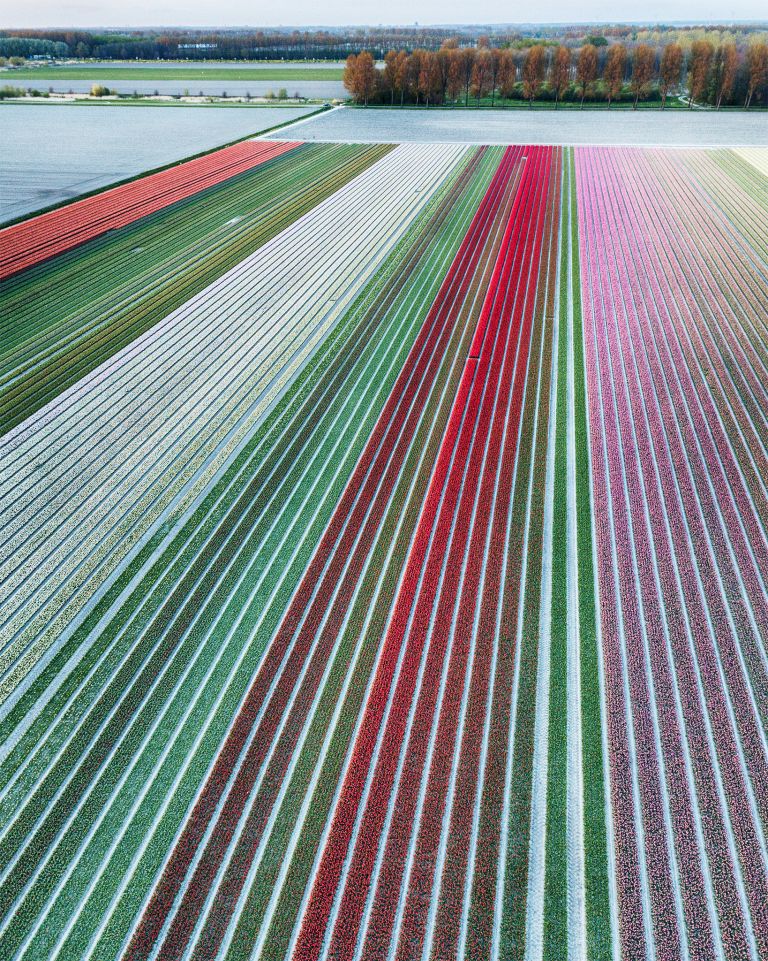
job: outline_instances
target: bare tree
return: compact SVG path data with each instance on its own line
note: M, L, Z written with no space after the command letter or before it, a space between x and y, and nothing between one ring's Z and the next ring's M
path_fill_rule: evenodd
M559 101L569 87L571 78L571 55L570 51L567 47L560 45L555 49L550 66L549 77L549 85L555 95L555 109L557 109Z
M693 42L689 58L688 73L689 108L692 108L694 101L701 98L707 90L710 69L713 53L713 45L707 40L698 40Z
M655 50L649 46L644 44L638 44L634 49L632 75L630 85L634 96L633 109L637 109L637 105L641 96L646 96L653 78L655 62Z
M544 81L545 73L545 59L543 46L535 45L528 50L523 67L523 95L529 102L529 107L532 107L533 100L538 96Z
M593 44L589 43L582 46L579 52L576 70L577 82L581 91L581 108L582 110L587 90L590 90L597 78L598 70L598 54L597 49Z
M609 110L612 101L620 95L623 86L627 57L627 51L623 44L614 44L608 49L603 77L608 95L608 104Z
M679 85L683 63L683 49L679 43L674 42L666 45L662 53L660 69L660 83L661 107L663 110L670 91Z
M748 109L754 96L768 86L768 43L760 41L752 44L747 48L747 68L748 72L747 93L744 109Z
M715 51L712 70L713 78L713 90L715 102L715 107L719 110L724 99L728 100L732 96L738 69L738 54L735 44L731 42L726 42L718 45Z

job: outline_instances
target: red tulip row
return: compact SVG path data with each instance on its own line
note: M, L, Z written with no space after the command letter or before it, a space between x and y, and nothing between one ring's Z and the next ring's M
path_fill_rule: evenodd
M163 957L172 957L186 945L212 880L263 765L282 718L290 711L289 735L281 739L280 748L267 776L271 785L281 776L275 765L285 767L337 639L353 589L362 573L383 513L388 504L404 458L446 348L475 275L492 224L516 174L513 162L503 161L473 221L317 551L252 684L211 775L158 884L152 900L131 943L129 957L139 957L155 939L181 886L187 865L201 843L206 842L205 854L186 889L164 945ZM219 935L207 929L216 942L223 933L223 927L247 874L248 855L241 849L234 863L237 867L219 892L212 914ZM259 792L250 813L246 843L252 851L261 836L270 806L275 802L274 791ZM244 762L233 784L228 784L229 771L244 757ZM215 815L216 819L209 839L204 836ZM298 686L298 698L291 704L291 695Z
M245 141L103 192L29 219L0 231L0 279L4 279L34 265L64 252L106 232L126 225L263 163L297 146L294 142L266 141Z
M696 957L715 957L719 941L727 957L749 957L751 937L764 953L768 903L759 824L755 823L752 803L765 825L766 756L742 655L754 642L754 624L765 624L766 606L756 559L765 557L765 541L707 380L700 370L717 366L713 340L694 351L717 297L703 217L697 233L686 233L682 215L663 194L667 185L687 211L696 210L696 199L683 196L690 185L675 184L672 164L654 170L644 151L579 150L581 240L585 255L584 290L595 493L595 503L611 506L596 517L621 942L627 957L644 953L644 919L660 957L681 957L683 939ZM714 299L701 295L710 283ZM738 893L744 887L747 908Z
M502 255L507 258L497 286L494 308L479 325L472 349L482 361L483 342L492 358L485 384L480 388L481 362L475 375L480 411L450 547L459 570L461 551L466 551L463 572L454 589L443 582L427 658L434 657L445 639L445 689L435 708L430 704L438 684L427 661L424 685L413 709L414 718L406 751L408 768L390 801L394 824L383 851L383 866L375 894L366 956L380 956L393 932L396 901L401 885L407 884L403 921L399 932L398 957L408 957L425 943L431 901L436 905L430 952L435 959L458 957L462 917L475 865L470 862L474 807L483 784L479 781L493 662L500 643L497 622L505 591L504 560L523 405L523 390L527 388L528 356L534 324L541 323L536 309L557 244L550 227L557 224L560 178L560 151L529 151L527 163L538 166L527 210L519 209L520 230ZM419 773L426 790L418 810ZM424 757L430 738L435 746L430 762ZM403 829L415 816L419 815L412 832ZM492 917L493 903L484 906ZM411 868L406 868L410 848Z
M508 519L507 561L496 629L496 666L488 716L485 767L474 848L470 891L446 885L444 914L447 928L440 930L434 953L440 955L441 944L450 943L451 929L464 920L452 905L462 898L469 900L465 924L467 957L490 957L498 919L500 957L506 955L525 938L531 804L535 704L544 525L544 505L555 305L553 291L557 269L558 248L557 239L561 184L557 169L551 178L544 247L549 250L549 263L543 255L534 305L535 312L524 406L516 451L514 492ZM446 870L451 871L453 858L446 860Z
M367 953L378 954L394 935L399 892L410 859L396 957L413 957L424 938L454 752L458 744L462 690L475 679L472 713L484 709L495 631L477 632L477 650L470 652L479 596L486 598L489 610L498 604L499 530L505 531L511 469L502 482L500 470L514 461L532 321L530 290L538 276L553 150L529 147L525 167L486 299L407 562L375 678L310 895L295 952L297 958L314 958L328 933L332 957L353 956L381 844L383 866L373 898ZM476 768L479 744L465 742L465 774ZM335 894L348 858L333 929L328 931ZM394 830L382 835L389 814ZM466 837L461 830L454 838L461 847ZM467 740L478 726L464 727ZM449 919L441 912L441 926Z

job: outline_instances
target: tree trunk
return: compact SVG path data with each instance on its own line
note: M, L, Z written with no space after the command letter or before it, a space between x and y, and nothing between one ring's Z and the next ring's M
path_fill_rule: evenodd
M405 87L401 88L400 101L400 106L402 109L404 102L404 88Z

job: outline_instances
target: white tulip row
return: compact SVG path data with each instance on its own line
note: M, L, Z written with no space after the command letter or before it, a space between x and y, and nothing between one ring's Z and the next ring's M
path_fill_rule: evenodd
M182 509L247 438L269 408L317 347L463 154L465 147L412 145L399 147L365 172L0 441L2 514L0 520L3 561L0 570L3 600L0 618L0 670L9 686L25 674L102 583L117 572L136 544L174 508Z

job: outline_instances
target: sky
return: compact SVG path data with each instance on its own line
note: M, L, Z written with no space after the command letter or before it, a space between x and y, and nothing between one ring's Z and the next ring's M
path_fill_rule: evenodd
M293 0L267 3L257 0L134 0L122 0L26 0L22 3L0 0L0 25L8 27L119 26L241 26L385 24L509 23L522 21L534 14L537 22L552 22L701 21L720 22L768 18L765 0L600 0L581 0L577 7L572 0L539 0L535 5L503 3L496 0L390 0L385 4L364 0L352 4L343 0ZM387 20L381 19L384 6Z

